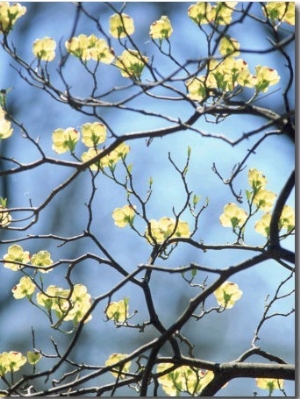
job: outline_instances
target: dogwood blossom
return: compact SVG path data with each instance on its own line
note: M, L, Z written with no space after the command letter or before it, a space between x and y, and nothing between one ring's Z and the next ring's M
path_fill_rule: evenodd
M10 372L15 372L19 370L27 361L26 357L19 352L15 351L11 351L9 352L4 352L0 353L0 377L3 377L6 373Z
M48 62L53 60L55 57L56 42L51 38L50 37L46 37L42 39L36 39L34 43L33 44L33 54L38 58L41 60L46 61Z
M20 279L20 280L18 284L13 287L12 292L15 299L21 299L25 297L31 297L34 292L36 288L36 286L32 281L30 277L26 276L25 276Z
M128 361L121 366L117 366L112 369L116 371L111 371L111 372L115 378L121 378L121 379L125 378L125 375L121 373L128 373L130 368L131 362L132 361ZM127 358L128 356L127 354L115 353L111 354L104 364L107 366L111 366L118 363L123 360Z
M126 321L129 315L128 313L129 309L128 303L129 299L125 298L117 302L110 302L105 311L107 318L113 320L118 323L122 323L122 322Z
M113 211L112 216L116 225L121 228L126 226L129 225L127 224L132 225L135 217L135 214L134 207L130 205L125 205L125 206L121 208L117 208Z
M120 70L122 77L129 77L139 79L144 68L146 63L148 62L148 57L141 55L137 50L127 49L129 50L124 50L121 56L117 57L115 64Z
M24 264L25 264L29 263L30 259L30 255L28 251L24 251L22 247L23 246L21 246L17 244L12 244L8 249L8 253L3 256L4 262L4 267L8 268L14 271L18 271L24 267L15 263L11 263L10 261L17 262Z
M97 122L93 122L95 123L87 123L81 126L82 138L82 142L88 147L95 147L99 144L103 143L106 139L107 134L106 131L106 127L104 124Z
M238 300L242 297L243 293L239 288L238 285L232 282L228 281L226 281L218 288L214 291L214 294L216 298L219 305L227 309L232 308L237 300Z
M132 35L135 31L133 19L128 15L124 13L120 14L114 14L110 17L109 22L109 31L112 36L116 38L121 38Z
M18 3L14 3L12 4L8 2L0 2L0 33L7 33L13 28L16 21L22 16L26 13L26 7Z
M11 126L11 122L10 121L6 119L6 112L2 109L4 108L0 107L0 141L3 139L9 138L12 135L13 131L13 130Z
M168 39L171 35L173 33L173 29L170 21L168 17L164 15L160 17L160 19L152 23L150 27L150 31L149 34L152 39L160 39L158 40Z
M66 129L59 128L53 131L52 136L52 141L53 143L52 148L56 153L61 154L68 151L73 152L78 141L80 135L78 131L72 127L70 127Z
M214 378L214 373L211 371L199 369L195 370L188 366L180 366L174 370L159 377L158 376L158 381L162 388L165 393L170 396L179 396L183 392L187 393L193 396L198 396L204 388ZM157 373L161 373L173 366L173 363L160 363L157 367Z
M234 229L237 227L242 227L246 220L248 216L247 212L243 209L239 207L234 203L229 203L224 206L224 212L219 218L221 223L223 227L231 227Z

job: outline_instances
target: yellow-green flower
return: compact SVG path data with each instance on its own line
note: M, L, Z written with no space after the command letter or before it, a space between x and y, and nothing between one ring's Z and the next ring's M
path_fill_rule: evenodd
M126 321L129 316L129 308L128 304L129 300L128 298L124 298L124 299L117 302L110 302L105 311L106 315L108 319L113 320L118 323L122 323Z
M81 156L81 158L82 162L86 162L92 159L96 156L102 152L103 151L96 148L89 148L87 152L84 152ZM96 171L100 170L102 168L101 161L101 160L94 163L89 166L91 170Z
M4 376L6 373L10 372L15 372L19 370L27 361L26 357L19 352L13 351L9 351L11 352L4 352L0 353L0 377Z
M81 129L82 135L82 142L88 147L95 147L99 144L103 143L106 139L107 134L106 130L106 126L104 124L97 122L93 122L95 123L87 123L83 125L82 125Z
M8 253L4 255L3 260L4 258L4 267L8 268L14 271L17 271L23 268L23 266L18 264L10 263L10 261L17 262L24 264L25 264L29 263L30 259L30 255L28 251L24 251L22 247L22 246L15 244L11 245L8 249Z
M107 64L111 63L115 57L113 49L110 48L105 40L99 38L94 35L87 36L81 33L78 37L73 37L69 40L65 42L65 46L68 52L73 55L79 58L84 62L93 59L93 60Z
M38 58L41 60L46 61L48 62L53 60L55 57L56 41L49 37L46 37L42 39L36 39L33 45L33 54Z
M139 79L144 68L146 63L148 62L148 57L141 55L137 50L133 50L129 49L130 50L124 50L121 56L117 57L115 64L120 70L122 77L129 77Z
M239 55L240 53L239 51L240 45L238 41L232 38L227 37L223 36L220 42L219 50L220 54L225 56L230 55L234 56L235 57Z
M12 219L12 218L8 211L7 213L6 207L5 209L0 203L0 227L2 228L6 227L10 224Z
M162 17L158 20L152 23L150 27L150 32L149 34L152 39L160 39L158 40L168 39L171 35L173 31L173 29L171 23L168 17L166 16L160 16Z
M4 110L0 106L0 141L3 139L9 138L12 134L13 133L13 129L11 127L11 123L10 121L6 119L6 114Z
M211 12L209 16L209 21L217 25L227 25L231 23L232 19L232 14L234 10L234 8L237 3L238 2L231 1L229 2L217 2L217 4L216 5L212 7Z
M114 14L110 17L109 22L109 31L112 36L116 38L121 38L132 35L135 31L133 19L128 15L124 13L120 14Z
M231 227L234 229L237 227L242 227L246 220L248 216L247 212L233 203L229 203L224 206L224 212L219 218L221 223L223 227Z
M34 266L38 267L39 271L43 273L47 273L54 269L43 269L43 267L47 267L53 264L53 261L49 252L45 250L42 250L37 253L33 255L32 255L30 264L31 263Z
M29 364L33 365L37 364L40 359L41 361L42 355L40 353L31 351L27 351L26 356L27 354L27 359Z
M200 369L199 370L195 370L188 366L181 366L170 372L158 377L158 381L165 393L170 396L179 396L183 392L193 396L198 396L205 386L207 386L209 382L213 380L214 376L214 372ZM161 373L173 366L173 364L169 363L160 363L157 367L157 373Z
M114 367L113 371L111 371L114 377L124 379L125 375L121 373L128 373L130 368L131 362L132 361L128 361L121 366L118 366ZM111 366L118 363L123 360L127 358L128 356L127 354L115 353L111 354L104 364L107 366Z
M87 289L84 285L80 284L75 284L72 290L68 289L64 289L51 284L44 293L39 292L36 297L37 303L41 306L46 307L46 309L55 311L55 312L59 320L62 318L65 321L72 321L76 324L82 320L90 308L91 306L91 297L89 293L88 295ZM85 323L91 319L93 315L89 315L85 321Z
M4 33L8 33L13 27L17 19L19 18L26 13L26 7L22 6L18 3L14 3L10 5L12 3L6 2L0 2L0 32Z
M15 299L21 299L25 297L31 297L34 292L36 288L36 286L32 281L30 277L26 276L25 276L20 279L20 280L18 284L13 287L12 292Z
M249 184L254 191L255 192L259 191L260 189L264 189L267 184L267 180L266 178L261 171L256 170L258 169L251 168L248 172L248 180Z
M130 150L130 147L125 143L121 143L120 145L101 159L101 167L114 167L114 166L119 160L124 159L125 159Z
M61 128L55 130L52 134L52 141L53 143L52 148L56 153L60 154L68 151L73 152L75 148L77 142L78 142L80 134L79 133L75 128L70 127L66 129L65 130Z
M125 205L125 206L121 208L117 208L113 211L112 216L115 222L115 224L119 227L124 227L128 225L132 225L135 217L135 212L134 209L136 208L130 205Z
M256 73L256 74L253 78L255 82L255 86L257 91L260 92L265 92L268 90L269 86L272 86L278 83L280 79L280 77L277 72L277 71L273 69L266 66L263 66L259 65L255 67Z
M271 210L273 206L276 199L277 195L271 191L266 190L262 189L263 190L259 190L257 194L256 193L253 199L253 202L259 209L264 211L267 212Z
M216 298L219 305L227 309L232 308L237 300L238 300L242 297L243 293L239 288L238 285L232 282L228 281L225 281L216 291L215 289L214 294Z
M206 2L198 2L198 3L191 5L188 9L188 16L197 24L207 24L209 20L211 12L211 7L210 3Z
M176 223L175 219L167 217L163 217L159 220L150 220L150 227L151 235L149 232L147 227L145 235L149 242L152 244L153 240L157 243L163 243L166 239L171 238L178 237L189 238L191 234L189 228L188 223L184 221L180 220L177 223L176 230L175 227Z
M280 218L279 223L279 227L280 229L284 228L288 230L286 231L289 232L295 228L295 212L294 208L288 205L284 205Z
M280 389L282 390L284 386L284 381L283 379L263 378L256 378L256 383L258 387L262 389L266 389L269 391L269 395L271 395L275 389Z
M257 233L261 234L266 237L269 237L270 233L270 227L271 217L272 217L270 213L266 213L262 215L261 219L256 222L255 225L255 229Z
M276 20L280 21L285 22L291 25L295 25L295 2L265 2L263 8L262 6L263 12L266 16L265 8L267 12L267 17L271 20L272 24L276 22Z

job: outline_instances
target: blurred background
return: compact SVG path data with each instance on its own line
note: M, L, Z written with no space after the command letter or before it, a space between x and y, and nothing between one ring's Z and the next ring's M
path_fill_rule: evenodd
M180 210L186 199L181 178L168 160L168 152L180 169L185 165L188 145L192 148L191 162L187 176L188 188L201 198L200 207L209 199L209 206L200 216L199 229L194 238L207 244L233 243L235 238L230 229L220 226L219 218L226 203L235 201L228 186L224 185L212 170L213 162L224 179L229 178L234 165L241 162L256 140L257 135L233 148L223 140L202 137L194 132L182 131L176 134L153 140L149 146L145 140L127 142L131 148L127 161L133 165L132 173L136 190L145 199L149 180L153 178L153 194L148 204L148 217L157 220L164 216L172 216L172 209ZM254 332L262 316L267 295L272 298L279 283L289 275L288 271L275 262L266 262L234 276L233 280L243 292L243 297L233 308L221 314L212 313L199 321L191 320L181 332L195 345L194 355L205 360L223 362L234 360L250 347ZM20 67L1 50L0 88L11 90L7 98L8 111L26 128L31 138L38 141L46 156L72 160L69 154L58 155L52 150L51 134L56 128L79 127L94 119L56 101L43 91L28 84L20 76ZM124 11L134 19L135 29L132 39L164 76L176 68L172 62L160 54L149 38L149 25L163 15L169 15L174 31L171 40L172 54L181 62L207 56L207 43L205 37L187 15L187 9L193 3L129 2ZM10 291L22 276L2 266L0 270L0 352L14 350L24 352L32 349L32 328L35 332L36 346L49 354L55 353L50 336L63 348L73 337L49 330L49 322L44 314L25 300L15 300ZM117 228L111 216L113 209L126 205L126 192L100 173L96 180L97 192L94 200L92 231L109 253L130 273L147 261L153 248L128 228ZM14 241L28 236L55 235L64 237L77 236L85 230L88 216L86 206L92 191L90 171L84 171L41 212L38 222L27 231L0 230L0 259ZM19 55L29 63L35 63L31 45L38 38L51 37L57 41L57 57L48 67L52 84L63 90L64 86L57 72L60 51L65 52L64 44L71 34L76 11L75 3L36 2L26 3L27 13L19 20L9 36ZM97 308L92 319L85 327L79 343L71 355L72 359L81 363L102 365L112 352L128 353L157 336L157 331L148 327L143 334L136 329L115 327L112 321L105 323L105 304ZM9 207L14 208L40 205L56 186L62 183L74 172L70 169L52 165L45 165L0 179L0 196L7 198ZM250 156L246 168L237 178L234 185L237 192L248 190L247 174L250 167L262 171L268 179L267 189L279 193L295 166L294 145L290 138L273 136L261 144L257 152ZM178 275L152 273L151 288L158 315L166 327L173 324L200 289L191 287ZM188 266L191 262L211 268L227 268L252 256L251 251L201 251L181 243L167 261L159 260L156 265L168 267ZM264 350L293 363L295 354L295 325L292 317L272 317L262 328L258 344ZM239 56L246 60L253 74L258 64L276 69L281 77L279 84L270 88L268 95L255 103L279 113L284 113L282 95L289 78L283 57L275 51L267 53L243 53ZM100 116L117 135L151 130L169 126L172 122L153 116L102 107ZM80 263L72 270L72 281L86 285L94 298L112 289L123 278L108 267L89 260ZM54 260L73 259L88 252L103 256L90 240L69 241L64 247L58 240L40 237L25 240L19 243L32 254L46 248ZM223 135L233 140L264 123L262 118L233 115L218 125L200 118L195 126L207 133ZM230 28L230 35L239 41L242 49L263 50L270 46L271 32L267 26L247 17L242 26L238 24ZM184 121L193 113L192 106L182 101L155 100L145 96L131 101L130 106ZM24 164L39 160L40 155L33 144L22 136L20 129L16 127L12 137L0 143L0 157L13 158ZM76 57L69 57L63 72L74 96L85 98L90 96L93 81ZM116 301L128 296L130 313L139 310L131 323L142 323L148 317L142 293L133 284L128 284L112 297ZM99 95L112 87L124 87L130 83L116 68L102 64L97 72ZM254 390L265 396L252 379L236 379L216 396L253 395ZM84 9L98 19L107 33L109 17L115 12L106 4L101 2L83 3ZM42 277L45 285L52 284L67 287L65 278L67 264ZM81 14L76 34L94 34L101 37L94 22ZM258 217L246 229L245 240L248 245L263 245L266 239L251 229ZM276 303L273 312L285 313L294 307L293 295ZM213 283L215 276L198 273L195 283ZM134 89L116 91L108 100L124 98ZM251 13L263 18L260 3L253 3ZM111 376L104 376L91 383L99 386L113 380ZM37 365L37 371L47 369L52 362L48 358ZM288 396L294 395L294 384L287 381L284 388ZM123 50L116 38L110 42L118 56ZM124 388L116 393L121 396L132 395L132 389ZM294 251L294 240L286 239L284 246ZM294 48L292 43L286 50L294 63ZM289 292L293 287L292 279L283 289L283 293ZM185 212L181 219L193 223L192 216ZM75 150L79 155L86 149L81 142ZM170 348L166 346L160 355L171 355ZM6 170L9 164L1 159L0 168ZM142 233L146 227L138 220L137 226ZM212 297L205 306L217 306ZM290 196L288 205L295 206L294 196ZM119 164L117 171L121 177L125 173ZM146 70L142 80L152 79ZM169 95L159 88L154 94ZM119 11L124 3L113 3ZM248 361L263 361L252 356ZM290 106L295 107L291 93ZM241 206L248 210L245 199ZM19 219L28 214L17 213ZM285 26L291 32L293 27Z

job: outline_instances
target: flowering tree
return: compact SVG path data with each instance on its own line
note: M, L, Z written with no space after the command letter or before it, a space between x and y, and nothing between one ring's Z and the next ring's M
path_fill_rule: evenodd
M295 4L286 2L244 3L168 3L164 5L103 3L39 3L40 13L35 14L33 6L3 2L0 6L0 25L2 52L13 75L13 84L1 90L0 126L1 164L0 208L2 285L7 312L1 315L2 336L0 358L1 396L133 395L248 396L258 393L287 395L294 392L294 238L295 226L294 199L294 47ZM36 14L39 18L37 25L44 35L28 44L24 37L24 26L35 25ZM54 7L55 15L67 12L69 24L48 23ZM18 326L15 335L10 330L9 316ZM249 30L258 34L249 44ZM163 6L165 15L156 15Z

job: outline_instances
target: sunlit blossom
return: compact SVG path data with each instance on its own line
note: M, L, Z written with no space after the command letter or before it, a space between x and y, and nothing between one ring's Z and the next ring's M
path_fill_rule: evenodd
M25 297L31 297L34 292L36 288L36 286L32 281L30 277L26 276L25 276L20 279L20 280L18 284L13 287L12 292L15 299L21 299Z
M264 14L270 19L273 24L278 22L279 21L285 22L291 25L295 25L295 2L265 2L263 7L262 8Z
M156 242L157 243L163 243L166 239L178 237L189 238L191 234L190 232L188 223L184 221L180 220L177 221L177 226L175 219L167 217L163 217L159 220L150 220L150 226L146 230L145 235L147 239L150 243Z
M112 36L116 38L121 38L132 35L135 31L133 19L128 15L124 13L120 14L114 14L110 17L109 22L109 31Z
M124 227L128 225L132 225L135 217L135 214L134 207L130 205L125 205L125 206L121 208L117 208L113 211L112 216L116 225L119 227Z
M132 361L128 361L124 363L123 362L122 366L117 366L112 369L115 371L111 371L114 377L123 379L126 376L122 373L128 373L130 368L131 362ZM104 364L107 366L111 366L118 363L123 360L127 358L128 356L127 354L115 353L111 354Z
M56 42L51 38L50 37L46 37L42 39L36 39L33 45L33 54L38 58L41 60L46 61L48 62L53 60L55 57Z
M117 57L115 64L120 70L122 77L129 77L139 79L144 68L146 63L148 62L148 57L142 55L136 50L127 49L129 50L124 50L121 56Z
M0 32L7 33L13 28L16 21L22 16L26 13L26 7L18 3L14 3L12 4L8 2L0 2Z
M128 302L128 298L125 298L117 302L110 302L105 311L107 318L113 320L118 323L122 323L128 319L129 313L128 315L129 309Z
M278 389L282 390L284 386L284 381L283 379L267 378L256 378L256 384L259 388L268 390L270 395L272 394L274 390Z
M61 154L68 151L73 152L75 148L77 142L78 142L80 134L79 133L75 128L71 127L70 127L66 129L59 128L53 131L52 136L52 141L53 143L52 148L56 153Z
M199 369L197 370L192 368L188 366L180 366L174 370L159 377L158 376L158 381L162 388L165 393L170 396L178 396L182 393L187 393L193 396L198 396L205 387L212 381L214 377L214 373L211 371ZM160 363L157 367L157 373L161 373L171 368L174 365L171 363Z
M43 273L47 273L54 269L48 267L53 264L53 260L51 259L51 255L48 251L44 250L42 250L37 253L32 255L30 263L31 263L31 265L38 267L38 270ZM47 267L47 269L42 269L45 267Z
M263 214L261 218L255 223L255 231L260 234L261 234L266 237L269 237L270 231L271 214L269 212L264 214Z
M223 227L231 227L234 229L238 227L242 227L244 224L248 216L247 212L243 209L239 207L234 203L229 203L224 206L224 212L219 218L221 223Z
M99 144L103 143L106 139L107 134L106 130L106 126L104 124L97 122L93 122L95 123L87 123L83 125L82 125L81 129L82 135L82 142L88 147L95 147Z
M14 271L17 271L23 268L23 266L18 264L18 263L25 264L29 263L30 259L30 255L28 251L24 251L22 247L23 246L21 246L17 244L13 244L8 248L8 252L3 257L4 261L4 267L8 268ZM15 262L17 263L11 263L11 261Z
M218 288L214 291L214 294L216 298L219 305L227 309L232 308L237 300L238 300L242 297L243 293L239 288L238 285L232 282L228 281L226 281Z
M158 40L168 39L171 35L173 33L173 29L170 21L168 17L168 16L163 15L160 19L152 23L150 27L150 32L149 34L152 39L160 39Z
M9 138L12 135L13 131L12 126L11 128L11 123L10 121L6 119L6 112L2 109L4 108L0 107L0 140Z
M15 372L19 370L27 361L27 358L19 352L15 351L12 351L8 352L4 352L0 353L0 377L2 377L7 373Z

